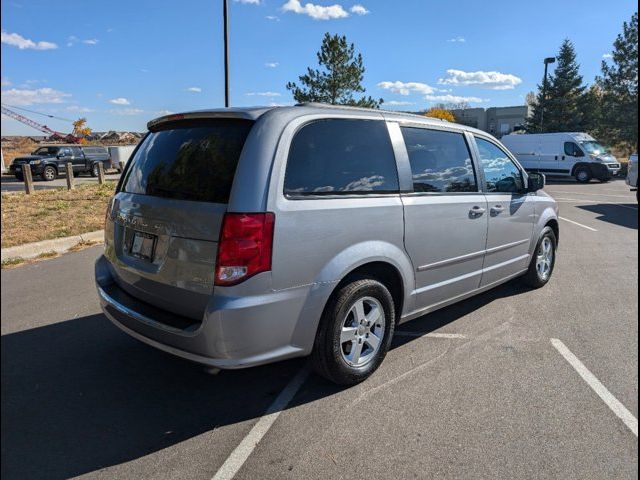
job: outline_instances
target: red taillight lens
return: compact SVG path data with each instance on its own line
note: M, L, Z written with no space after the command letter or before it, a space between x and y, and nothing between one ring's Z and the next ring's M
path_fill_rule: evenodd
M258 213L254 214L240 213L226 213L223 220L218 249L214 284L218 286L228 286L237 284L260 272L269 271L271 267L273 236L275 217L274 213Z

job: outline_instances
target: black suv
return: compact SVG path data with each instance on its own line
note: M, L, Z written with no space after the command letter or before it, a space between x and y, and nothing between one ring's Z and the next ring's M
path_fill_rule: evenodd
M66 173L66 166L69 161L72 165L74 175L82 173L89 173L94 177L98 175L99 163L103 163L105 170L112 162L108 151L105 147L97 146L57 145L40 146L30 156L16 157L10 166L10 171L18 180L23 180L23 164L30 164L33 177L40 176L43 180L52 181L59 175Z

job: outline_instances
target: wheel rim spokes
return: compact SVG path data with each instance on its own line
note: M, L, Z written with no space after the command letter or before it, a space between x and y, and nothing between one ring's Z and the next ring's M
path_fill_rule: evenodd
M545 237L542 242L538 250L536 260L536 267L538 275L541 280L547 280L550 276L553 264L554 254L553 243L549 237Z
M384 335L385 323L384 311L380 302L372 297L363 297L354 302L342 323L342 328L340 334L340 346L343 358L351 366L362 366L373 360L381 346Z

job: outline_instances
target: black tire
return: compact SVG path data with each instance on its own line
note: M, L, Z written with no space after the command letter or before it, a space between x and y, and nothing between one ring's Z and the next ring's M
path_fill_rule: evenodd
M590 182L593 177L591 172L589 168L585 167L579 167L575 172L575 177L578 183L580 183L585 184Z
M92 165L91 170L90 172L92 177L97 177L99 173L98 161Z
M540 288L546 285L552 276L555 267L557 248L557 239L555 233L552 228L548 226L544 228L538 241L527 272L523 277L523 282L531 288ZM548 238L551 242L553 254L549 272L546 277L542 276L537 268L538 264L538 259L543 243Z
M45 181L52 181L56 179L57 177L57 170L52 166L49 165L44 168L42 175L41 173L41 178Z
M370 376L380 365L384 359L391 343L395 327L395 309L393 299L388 289L377 280L366 278L356 280L342 287L333 294L323 312L311 357L311 362L315 372L336 384L350 386L361 382ZM369 360L365 364L358 366L348 364L344 357L345 351L340 339L344 323L349 316L354 304L363 299L375 299L382 308L384 315L384 326L379 330L382 334L377 351L373 351ZM369 341L365 339L365 346Z

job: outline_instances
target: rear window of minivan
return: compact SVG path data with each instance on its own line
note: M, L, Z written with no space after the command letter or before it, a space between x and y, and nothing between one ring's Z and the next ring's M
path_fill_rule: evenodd
M216 203L228 203L231 188L238 161L245 142L254 122L240 119L208 119L175 122L161 125L147 135L133 157L122 188L124 192L185 200Z

